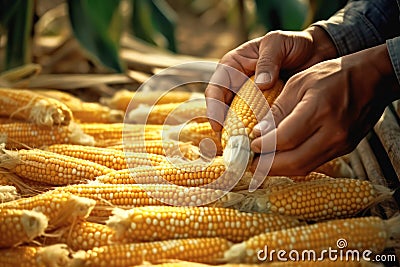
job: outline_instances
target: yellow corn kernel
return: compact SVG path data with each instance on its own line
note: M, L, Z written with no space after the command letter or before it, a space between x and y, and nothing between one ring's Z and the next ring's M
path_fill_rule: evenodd
M0 124L0 132L2 136L0 138L1 142L6 143L6 148L10 149L31 148L41 148L39 147L55 144L69 144L90 145L94 145L94 139L82 131L77 124L71 123L67 126L42 126L24 122L13 122L15 123Z
M359 250L361 252L367 249L375 253L379 253L384 249L393 245L391 238L398 233L398 226L400 221L400 217L394 217L386 221L378 217L358 217L360 218L339 219L302 226L261 234L253 237L241 243L233 245L225 254L225 259L229 262L241 262L258 263L257 253L261 250L265 251L266 245L268 248L268 256L272 250L277 251L283 250L287 252L293 250L297 251L300 255L306 250L315 252L317 258L321 256L321 252L329 248L341 250L345 253L348 250ZM277 260L276 254L271 258L267 260Z
M51 98L45 97L27 90L0 88L1 99L0 100L0 116L7 116L11 118L21 119L32 122L36 124L49 126L56 125L68 125L72 119L72 113L70 109L61 102Z
M48 220L46 216L40 212L24 210L12 209L2 209L0 206L0 248L10 247L26 242L30 242L35 238L43 234L48 224Z
M96 247L90 250L76 255L74 259L74 266L99 267L108 267L131 266L148 262L155 263L164 260L172 259L183 260L190 260L195 262L215 264L223 257L223 253L231 246L230 242L221 238L200 238L196 239L187 239L173 240L154 242L137 243Z
M39 194L35 196L31 197L22 198L12 201L6 203L0 204L0 209L7 210L11 209L30 210L43 213L48 218L49 224L49 230L75 221L76 220L82 220L87 218L96 203L94 200L73 195L66 192L50 191L48 192Z
M115 230L117 239L127 243L143 241L156 241L172 239L210 237L219 237L224 238L233 242L241 242L255 235L267 232L279 230L301 225L298 220L287 217L261 213L251 213L241 212L235 209L212 207L180 207L158 206L148 206L144 207L139 207L128 210L122 210L118 209L114 211L114 215L107 221L107 225L111 228Z
M0 166L7 169L23 178L53 185L65 185L73 183L81 183L86 182L89 180L94 180L96 177L113 171L113 170L104 166L87 160L83 160L39 149L32 149L28 150L22 149L18 151L3 150L3 153L0 157Z

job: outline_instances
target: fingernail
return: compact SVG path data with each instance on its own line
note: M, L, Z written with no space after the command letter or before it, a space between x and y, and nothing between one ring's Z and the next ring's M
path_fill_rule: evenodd
M267 83L271 81L271 76L270 74L265 72L266 73L262 73L258 74L255 80L255 83L259 84L263 84Z

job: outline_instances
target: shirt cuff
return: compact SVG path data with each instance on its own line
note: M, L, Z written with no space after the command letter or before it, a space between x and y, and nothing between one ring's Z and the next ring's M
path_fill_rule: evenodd
M346 11L340 10L337 14L326 21L320 21L313 24L313 25L321 27L328 33L336 47L339 56L342 56L374 46L384 42L375 28L360 12L347 9Z
M392 65L396 75L397 79L400 85L400 36L392 39L387 40L386 42L388 50L389 55L391 60Z

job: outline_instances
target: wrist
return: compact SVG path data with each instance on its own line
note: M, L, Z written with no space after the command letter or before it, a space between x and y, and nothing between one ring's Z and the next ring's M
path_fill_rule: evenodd
M371 48L367 50L369 56L367 57L369 62L376 70L380 77L380 82L386 86L390 97L392 102L396 99L400 98L400 87L398 83L397 79L389 54L388 49L386 44L382 44Z
M313 41L313 43L316 53L315 51L315 56L319 58L319 61L323 61L335 58L339 57L338 56L338 54L337 49L328 33L323 29L320 27L316 26L312 26L304 30L310 34Z

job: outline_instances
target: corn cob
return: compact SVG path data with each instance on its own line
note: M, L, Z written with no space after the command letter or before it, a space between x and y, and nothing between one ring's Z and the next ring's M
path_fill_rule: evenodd
M200 122L207 122L206 111L206 106L205 101L206 100L202 99L198 101L191 101L180 103L161 104L157 105L150 106L146 105L140 105L135 109L131 110L127 115L127 121L132 123L147 124L158 124L175 125L191 121Z
M0 248L10 247L26 242L30 242L35 238L43 234L48 224L48 220L45 215L39 212L24 210L8 209L4 209L0 208Z
M239 207L240 210L273 213L309 220L322 220L352 216L364 210L376 202L390 198L392 194L389 189L379 186L374 185L367 181L363 181L349 178L339 178L335 179L327 179L317 180L299 183L293 183L267 189L256 190L254 194L246 193L247 197L243 202L247 207Z
M223 253L232 245L229 241L219 238L199 238L197 239L186 239L139 243L103 246L94 248L91 250L75 255L73 266L98 267L106 266L108 267L131 266L148 262L155 263L164 260L172 259L189 260L196 262L213 264L218 263L223 256Z
M191 186L195 187L200 186L204 186L210 188L227 190L232 188L240 177L240 174L231 172L225 166L221 158L214 158L212 162L201 161L194 161L187 163L166 164L157 166L144 166L131 169L115 171L105 175L97 177L96 181L103 183L134 184L147 184L170 183L180 186Z
M138 207L127 211L125 210L116 209L113 216L107 221L107 225L111 228L115 230L116 238L126 243L149 241L156 241L172 239L208 237L219 237L224 238L233 242L240 242L258 234L292 227L302 225L299 221L288 217L259 213L247 213L238 211L234 209L210 207L179 207L157 206L150 206L146 207Z
M169 138L183 142L192 142L194 146L199 146L201 151L207 155L211 154L216 155L222 155L222 147L220 138L218 134L213 130L208 122L198 123L192 122L181 126L174 127L167 131ZM209 138L209 141L205 140Z
M32 148L38 148L44 146L55 144L71 144L90 145L94 145L94 138L82 132L77 124L71 123L67 126L53 126L49 127L36 125L31 123L20 122L18 123L0 124L0 134L4 136L2 142L6 144L6 148L11 149L17 149L29 147Z
M345 156L341 156L343 157L339 157L327 162L316 169L315 171L318 172L322 173L335 178L343 178L347 177L349 178L354 177L354 173L352 169L349 165L345 160Z
M99 220L110 215L113 207L117 207L125 209L130 209L134 207L145 206L176 205L185 206L196 206L205 205L219 207L227 207L232 206L242 200L243 196L236 193L217 190L193 187L180 187L173 185L164 185L160 184L154 185L117 185L95 184L80 184L57 188L56 191L67 192L82 197L96 200L96 205L94 209L91 213L91 217L98 217Z
M91 122L96 123L113 123L122 122L124 117L124 111L111 109L98 103L93 102L86 102L68 93L57 90L36 90L35 92L41 95L55 99L65 104L71 111L74 117L75 121L89 123Z
M3 153L0 157L0 166L7 169L23 178L53 185L65 185L73 183L81 183L90 180L94 180L97 176L112 172L113 170L99 164L97 164L87 160L83 160L51 152L38 149L12 151L3 149Z
M21 119L32 122L36 124L49 126L56 125L68 125L72 118L72 113L70 109L61 102L51 98L41 96L41 95L25 90L0 88L0 93L2 96L0 100L0 116L7 116L11 118Z
M30 246L23 246L7 249L0 250L0 265L3 267L42 267L46 266L57 267L65 267L69 266L72 261L69 250L67 246L63 244L56 244L49 246L42 247Z
M178 103L186 101L190 99L200 97L200 94L195 93L191 92L181 91L171 91L165 92L161 91L143 92L136 92L125 90L121 90L116 92L113 97L109 98L101 98L100 102L110 107L110 108L122 110L127 112L134 108L136 108L141 104L151 105L158 104Z
M113 240L114 230L105 225L86 221L82 221L70 225L62 230L58 229L59 234L46 238L45 243L50 244L62 243L67 245L71 249L75 251L82 250L87 250L91 249L95 247L103 246L112 244L114 242Z
M265 176L262 183L259 188L262 189L275 190L280 190L281 188L285 188L287 184L299 183L317 180L329 179L333 179L333 178L321 173L311 172L305 176L289 176L291 177L283 176ZM249 171L246 171L239 181L232 190L235 191L240 191L248 189L250 184L253 177L253 173Z
M110 124L102 123L82 123L79 124L83 131L85 133L93 137L96 143L96 146L105 146L120 145L132 142L150 140L162 140L162 131L168 129L168 126L164 125L132 125L120 123L114 123Z
M17 189L13 186L8 186L0 185L0 204L3 203L15 200L19 198L19 194L17 193Z
M225 120L221 138L221 143L224 150L223 154L226 164L231 164L232 168L240 170L245 170L248 163L252 161L253 154L250 149L250 143L254 137L252 134L253 127L262 119L266 116L269 110L269 106L267 104L271 105L283 89L283 82L279 80L272 89L262 92L257 88L253 82L253 79L249 79L238 91L231 104Z
M334 249L337 248L344 251L351 250L356 250L363 251L367 249L375 253L381 252L385 248L393 246L395 241L392 239L398 239L400 233L399 229L400 217L394 217L386 221L378 217L358 217L360 218L340 219L291 228L284 230L261 234L253 237L241 243L232 246L225 254L225 259L229 262L239 262L258 263L257 252L264 249L268 246L267 256L271 250L278 251L283 250L287 252L293 250L297 251L301 255L302 252L311 250L315 251L316 257L324 256L321 252L330 248ZM276 253L272 258L268 258L268 260L276 260Z
M85 160L88 160L115 170L119 170L123 169L132 168L140 166L150 166L168 163L167 159L163 156L155 154L145 153L125 152L117 150L111 149L87 146L73 145L52 145L45 150L59 154Z
M75 221L76 220L81 220L87 218L89 214L95 205L95 203L92 199L80 197L64 192L51 191L31 197L23 198L6 203L0 204L0 209L7 210L11 209L30 210L43 213L48 218L49 224L49 230Z
M185 158L191 160L199 158L199 153L198 148L194 146L189 142L182 142L171 140L147 140L145 141L125 142L124 144L113 146L107 147L109 148L119 150L123 150L127 152L131 152L148 153L161 155L169 157L178 157Z

